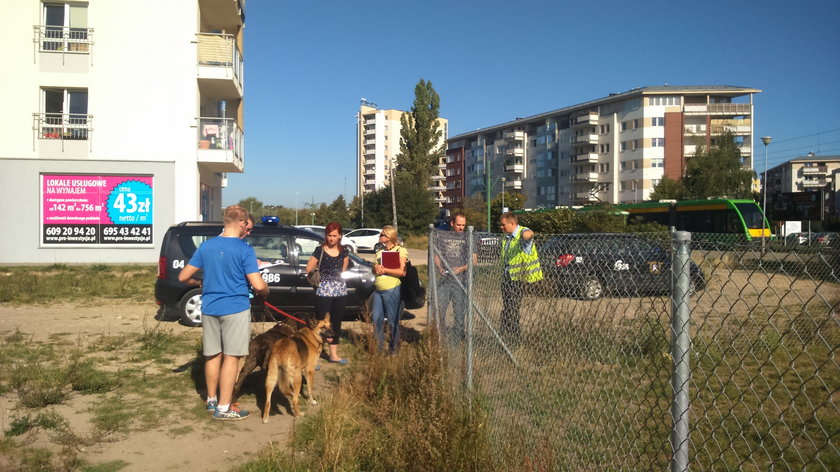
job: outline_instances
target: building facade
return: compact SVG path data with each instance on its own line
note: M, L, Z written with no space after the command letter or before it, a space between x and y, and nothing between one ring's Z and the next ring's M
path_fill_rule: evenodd
M156 262L163 235L170 224L190 220L220 220L226 173L244 171L243 114L243 54L244 0L225 0L117 2L90 0L69 2L19 1L7 7L0 22L8 43L2 100L7 110L0 118L4 139L0 141L0 194L4 203L0 211L0 225L7 236L0 254L0 261L14 263L89 262Z
M778 220L816 220L837 221L840 217L840 199L837 194L840 187L840 155L821 156L812 154L795 158L767 170L766 184L768 213Z
M463 156L464 176L447 176L446 185L464 188L460 198L490 192L491 198L500 193L503 185L506 191L520 192L525 196L527 208L552 208L556 206L584 205L601 202L626 203L645 201L664 175L676 180L684 174L686 156L692 155L698 147L713 144L716 136L729 130L740 148L743 168L753 169L753 95L761 90L728 86L666 86L638 88L580 104L454 136L448 140L448 156ZM457 209L459 194L446 194L448 207Z
M401 118L406 112L393 109L380 109L374 104L363 99L357 117L357 175L356 192L357 196L378 190L389 185L391 181L391 171L395 169L397 157L400 153ZM434 200L441 207L444 202L446 160L444 156L437 165L431 177L430 188L434 193ZM445 146L448 133L448 120L438 117L438 122L442 131L440 146Z

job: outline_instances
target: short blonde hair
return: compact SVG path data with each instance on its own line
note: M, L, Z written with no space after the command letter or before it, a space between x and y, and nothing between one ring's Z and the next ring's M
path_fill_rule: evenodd
M390 225L387 225L382 228L382 233L386 234L392 244L396 245L398 242L398 234L396 228Z
M247 220L248 216L247 210L243 207L237 204L233 204L225 208L223 219L225 225L229 224L236 221L242 221Z

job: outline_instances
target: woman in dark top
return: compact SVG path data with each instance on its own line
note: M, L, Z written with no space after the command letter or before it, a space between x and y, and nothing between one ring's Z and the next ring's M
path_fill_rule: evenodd
M339 357L337 350L341 331L341 322L344 315L347 299L347 289L346 282L341 277L341 273L347 270L349 263L349 257L345 248L340 245L341 237L341 225L336 222L330 222L325 229L325 243L316 248L306 266L306 273L310 273L318 265L320 273L320 283L316 291L316 315L321 321L328 312L334 333L334 338L327 338L329 345L329 361L333 363L346 364L347 360Z

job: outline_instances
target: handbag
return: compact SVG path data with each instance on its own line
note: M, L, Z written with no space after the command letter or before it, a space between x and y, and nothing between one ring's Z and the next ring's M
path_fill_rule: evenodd
M311 271L307 274L307 279L310 284L313 288L318 288L320 284L320 270L319 270L322 258L325 251L323 247L321 247L322 251L318 261L318 265Z

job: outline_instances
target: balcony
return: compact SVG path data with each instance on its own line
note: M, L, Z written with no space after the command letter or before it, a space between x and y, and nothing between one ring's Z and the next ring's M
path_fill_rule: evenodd
M747 103L716 103L712 104L686 104L684 107L684 113L687 115L743 115L747 115L751 113L751 105Z
M436 167L439 170L446 170L447 166L448 165L444 162L440 163L438 163Z
M437 192L442 192L446 191L446 189L445 185L438 184L429 187L429 190Z
M826 186L828 180L822 179L816 179L812 180L804 180L800 183L802 188L820 188Z
M524 131L507 131L503 133L503 139L509 141L524 141L525 137Z
M450 203L448 198L446 197L436 197L433 199L435 203L439 204L443 204Z
M372 127L370 128L366 128L364 131L364 135L367 136L375 136L376 133L376 129Z
M575 195L576 200L593 201L598 201L598 199L593 195L592 195L588 192L579 192L575 193Z
M243 74L244 68L243 59L238 47L234 36L229 34L197 33L198 55L197 63L198 67L197 77L203 93L219 98L241 98L243 94Z
M578 173L574 175L573 180L576 182L598 182L598 172L584 172L582 173Z
M38 52L55 53L82 54L90 54L90 50L93 43L92 37L93 33L93 28L82 28L46 25L34 25L34 42L37 46Z
M364 150L364 154L367 156L371 155L375 155L376 151L375 148L371 147L372 148L367 148Z
M504 152L504 156L523 157L524 155L524 149L522 148L507 148Z
M828 173L828 166L812 166L810 167L802 167L802 174L807 175L819 175Z
M374 158L368 158L366 157L364 161L364 165L367 166L371 166L376 164L376 159Z
M574 139L574 144L584 144L597 143L598 139L598 135L595 133L587 133L582 135L576 136Z
M508 189L521 190L522 188L522 181L519 179L513 179L511 180L506 180L504 183L505 188Z
M685 125L684 130L684 134L687 136L699 135L704 136L706 135L706 124L697 124L695 125Z
M523 173L524 171L524 164L518 163L512 163L510 164L506 164L504 168L506 172L519 173Z
M40 113L33 113L33 130L35 130L38 139L55 140L88 140L92 129L92 115L82 114Z
M366 179L365 181L365 185L367 186L371 186L375 184L376 182L376 180L374 179Z
M577 154L573 156L573 163L598 163L598 158L599 158L598 154L593 152L583 153Z
M573 127L577 127L592 126L597 125L599 117L598 113L591 113L579 116L575 119L573 123Z
M198 162L212 172L242 172L244 168L244 133L233 118L199 117L198 122Z
M446 178L446 176L442 175L432 175L431 178L431 180L436 182L445 180Z

